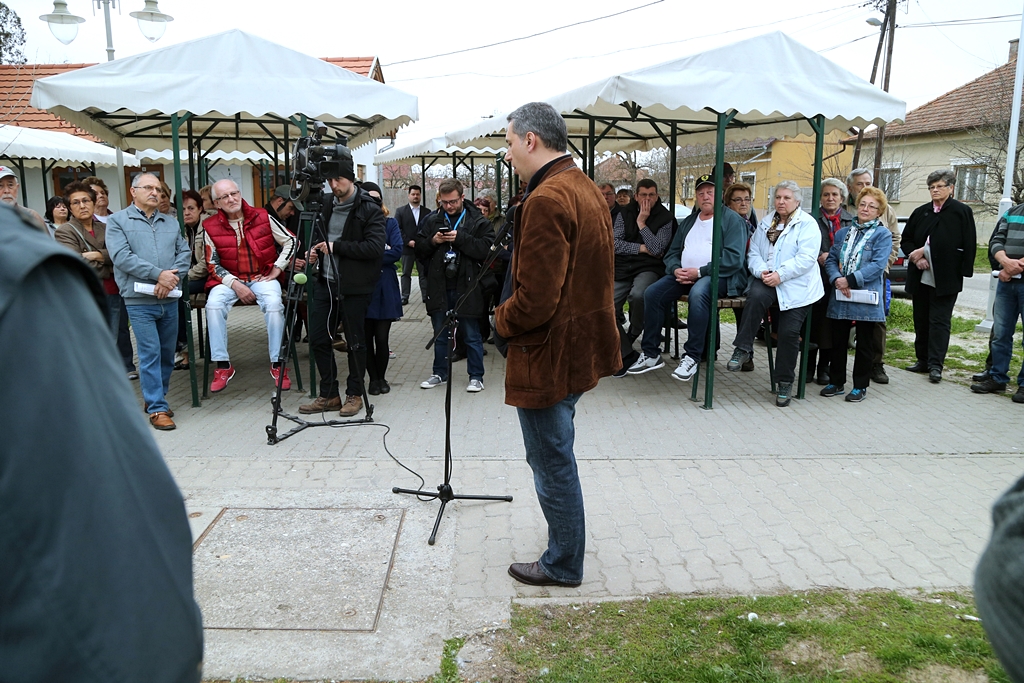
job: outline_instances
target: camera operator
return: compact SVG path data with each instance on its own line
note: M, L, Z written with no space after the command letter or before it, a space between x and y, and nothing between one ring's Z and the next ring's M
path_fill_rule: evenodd
M419 385L426 390L447 383L448 326L445 315L473 284L475 277L488 254L495 235L493 225L473 204L465 200L463 185L457 179L446 179L440 184L437 195L441 209L430 216L415 240L417 258L429 262L427 274L426 311L430 315L435 335L442 332L435 342L432 375ZM472 291L458 313L458 327L464 333L469 377L468 392L475 393L483 390L483 344L481 336L480 318L488 314L483 291L496 285L492 273Z
M364 337L364 321L368 305L380 274L386 239L385 217L378 203L355 184L354 166L351 156L340 156L340 176L327 180L332 194L324 193L320 215L326 236L315 233L312 238L313 245L308 255L310 262L319 265L309 317L309 336L311 349L321 378L319 396L311 403L300 406L299 413L310 414L336 409L343 418L355 415L363 408L366 349ZM339 312L347 343L349 371L344 405L340 398L332 335L337 328Z

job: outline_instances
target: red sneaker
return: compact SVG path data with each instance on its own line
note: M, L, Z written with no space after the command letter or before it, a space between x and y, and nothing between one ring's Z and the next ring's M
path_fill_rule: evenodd
M214 377L211 383L210 390L213 393L217 393L225 389L230 379L234 377L235 371L232 365L227 368L216 368L214 371Z
M284 368L283 378L281 382L281 389L284 391L290 390L291 384L287 368ZM278 383L280 369L272 366L270 370L270 373L274 380L275 388Z

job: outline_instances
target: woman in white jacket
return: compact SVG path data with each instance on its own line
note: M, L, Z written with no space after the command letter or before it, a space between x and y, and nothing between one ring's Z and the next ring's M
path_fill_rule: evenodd
M754 335L771 306L776 305L780 309L777 358L775 369L777 384L776 406L789 406L798 355L800 332L812 305L823 296L823 287L817 264L821 243L821 232L815 219L800 209L801 195L799 186L794 181L782 181L775 188L774 203L775 209L763 218L751 238L747 261L752 277L743 317L733 344L735 349L727 368L731 371L739 371L744 363L752 358Z

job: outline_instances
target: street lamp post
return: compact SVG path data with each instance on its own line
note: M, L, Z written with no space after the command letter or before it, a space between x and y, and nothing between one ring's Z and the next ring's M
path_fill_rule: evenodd
M78 25L86 20L69 12L66 0L54 0L52 12L38 17L48 24L52 34L65 45L69 44L77 37ZM129 13L131 17L136 19L143 35L151 42L159 40L165 32L167 23L174 20L172 16L160 12L157 0L145 0L143 10ZM111 6L116 4L117 0L90 0L98 7L102 6L105 24L107 61L113 61L115 56L112 38L110 11ZM116 150L119 198L125 198L123 153L119 146Z

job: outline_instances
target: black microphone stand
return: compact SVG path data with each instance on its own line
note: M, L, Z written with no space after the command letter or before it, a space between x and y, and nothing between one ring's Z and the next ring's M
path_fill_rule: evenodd
M293 259L287 274L288 284L286 295L285 326L279 358L280 369L276 389L272 397L272 422L265 427L268 438L268 445L274 445L310 427L328 426L333 427L372 423L374 406L369 402L365 381L363 385L363 403L365 407L365 416L359 419L310 421L285 412L281 409L281 400L283 380L291 350L297 305L301 302L303 293L307 288L295 280L295 260ZM312 188L306 200L306 209L300 215L300 231L307 236L307 247L312 245L314 236L325 242L327 238L322 220L320 199L322 187L311 183ZM283 434L278 434L278 420L280 416L298 425ZM311 265L307 260L304 272L307 283L314 275ZM353 352L350 348L349 362L354 363ZM315 377L310 377L311 387L315 387ZM334 258L329 252L324 258ZM308 311L312 311L312 300Z
M458 313L470 294L476 289L503 247L507 244L506 239L512 235L510 231L497 237L471 286L457 301L454 307L446 313L445 325L448 329L448 349L447 362L448 380L446 384L445 411L446 424L445 431L444 482L437 486L437 491L405 489L397 487L392 488L393 493L422 496L440 501L440 505L434 526L428 540L428 545L434 545L441 520L447 504L454 500L480 500L512 502L513 496L496 496L455 494L451 484L453 461L451 446L451 433L452 413L451 409L452 387L452 368L458 321ZM444 329L443 325L441 329L426 346L427 350L434 345Z

